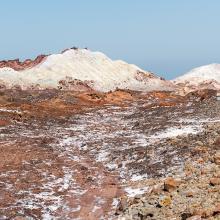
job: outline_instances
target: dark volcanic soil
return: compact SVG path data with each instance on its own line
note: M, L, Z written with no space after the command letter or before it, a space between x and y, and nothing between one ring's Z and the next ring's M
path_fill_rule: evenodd
M207 155L215 155L219 148L217 141L220 136L220 104L216 102L214 97L204 96L196 94L186 97L175 96L169 93L134 93L123 91L108 94L92 93L77 93L48 90L46 91L1 91L0 96L0 187L0 219L18 219L22 217L29 219L118 219L181 219L184 211L176 206L176 212L169 213L165 208L166 215L160 210L155 209L153 216L157 213L157 218L150 215L144 217L134 207L134 197L140 208L140 194L143 199L150 191L152 185L160 184L167 175L180 177L184 172L184 167L189 161L194 162L201 159L204 155L209 158L204 163L208 164L210 159ZM121 208L120 198L129 202ZM202 146L203 151L197 149Z

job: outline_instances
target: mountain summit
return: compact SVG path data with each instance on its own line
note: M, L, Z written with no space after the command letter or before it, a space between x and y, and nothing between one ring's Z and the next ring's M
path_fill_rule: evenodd
M0 62L0 83L1 87L10 88L17 87L23 89L36 89L57 88L67 90L81 90L90 89L105 92L118 89L126 89L143 91L162 90L172 90L172 83L166 81L156 76L150 72L147 72L134 65L129 64L120 60L113 61L101 52L95 52L85 49L77 49L75 48L66 50L60 54L55 54L47 56L40 56L33 61L27 60L22 63L18 60L10 61L4 61Z

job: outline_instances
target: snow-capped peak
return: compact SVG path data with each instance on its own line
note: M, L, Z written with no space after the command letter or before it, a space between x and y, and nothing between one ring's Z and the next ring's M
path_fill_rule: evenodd
M172 89L172 84L157 77L151 73L145 71L134 65L128 64L122 60L113 61L101 52L95 52L85 49L69 49L60 54L54 54L43 58L40 63L38 63L30 68L24 69L17 71L9 67L0 68L0 84L7 87L19 86L23 89L31 88L31 87L43 89L45 88L49 88L72 89L84 85L89 88L105 92L119 88L119 89L142 90L146 91L155 90L168 90Z

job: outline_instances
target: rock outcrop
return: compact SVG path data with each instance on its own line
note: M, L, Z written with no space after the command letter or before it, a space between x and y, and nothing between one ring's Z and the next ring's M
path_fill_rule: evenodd
M34 60L28 59L27 59L23 62L22 62L18 59L13 60L9 60L5 61L7 60L0 61L0 68L4 68L7 67L13 69L17 71L21 71L29 68L32 68L37 65L41 63L47 56L45 55L41 55L37 56Z

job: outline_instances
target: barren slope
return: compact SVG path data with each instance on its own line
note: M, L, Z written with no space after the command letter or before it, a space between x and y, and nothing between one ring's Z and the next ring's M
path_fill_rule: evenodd
M86 94L49 90L45 91L6 91L1 94L0 120L1 124L0 142L1 146L0 163L0 182L1 186L0 195L0 219L13 219L17 216L24 216L30 219L92 219L117 219L119 214L126 219L143 219L140 209L143 203L133 197L140 198L145 195L146 204L152 201L147 199L153 186L164 180L160 179L170 175L181 177L186 162L197 161L203 154L203 150L196 150L198 146L205 146L206 152L211 155L215 153L214 143L219 137L219 106L212 97L202 102L200 97L185 97L174 96L169 93L132 93L117 91L117 95L96 93ZM154 212L145 219L154 219L154 215L161 219L182 219L181 215L189 211L183 207L166 206L162 209L157 204L157 196L152 208ZM205 194L205 199L209 198L209 205L216 206L219 191L214 191L210 194ZM186 203L190 206L195 202L200 201L200 207L207 206L204 198L199 194ZM121 208L120 197L124 202L127 197L129 202ZM216 189L211 186L204 191ZM135 208L136 201L139 206ZM163 196L163 190L159 196ZM206 195L214 196L213 198Z

